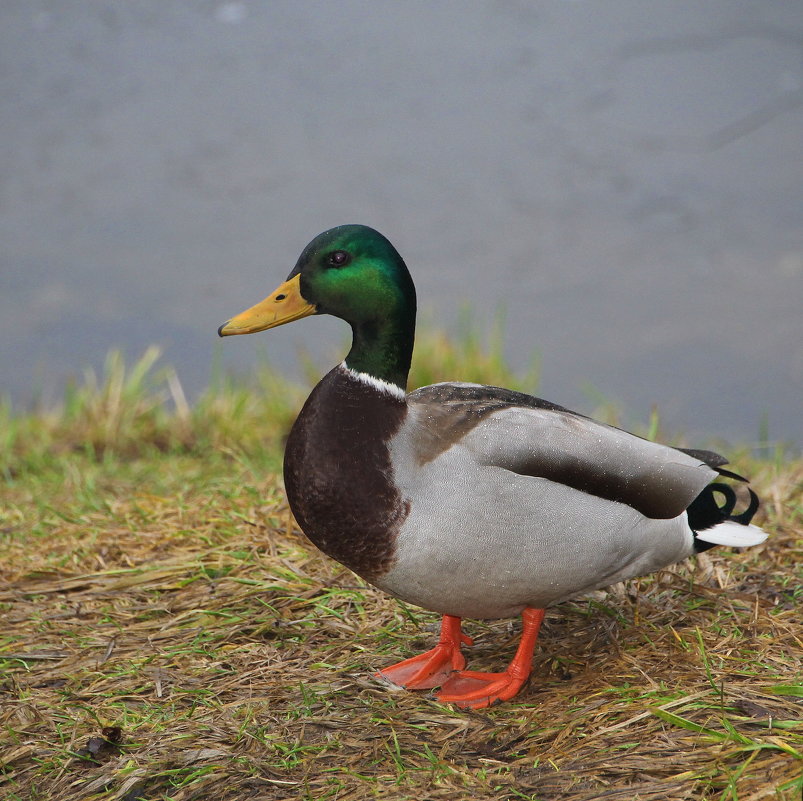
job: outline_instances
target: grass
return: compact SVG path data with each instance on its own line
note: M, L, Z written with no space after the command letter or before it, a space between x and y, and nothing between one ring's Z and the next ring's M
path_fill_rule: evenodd
M253 386L222 379L193 405L187 404L175 375L150 351L129 369L112 353L102 376L89 375L67 392L62 408L26 414L0 409L0 467L4 475L0 523L0 797L17 800L138 799L526 799L542 801L701 799L708 801L800 800L803 790L803 575L803 462L777 452L759 460L743 449L734 461L764 499L760 522L773 534L765 545L739 554L716 549L674 568L550 610L543 627L531 683L514 701L480 712L459 711L416 693L393 691L372 679L373 671L434 642L437 617L390 600L308 545L289 514L278 473L283 437L305 392L263 367ZM498 338L485 348L470 331L459 345L436 333L420 342L414 384L455 376L533 390L534 375L518 378L502 364ZM518 631L517 621L470 622L472 668L497 670L511 656ZM644 431L658 431L654 414Z

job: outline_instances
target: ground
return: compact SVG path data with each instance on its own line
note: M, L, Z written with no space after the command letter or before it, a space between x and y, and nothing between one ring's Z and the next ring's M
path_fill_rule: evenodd
M748 475L764 502L757 521L772 535L764 545L741 552L719 548L667 570L549 610L540 636L531 683L513 700L486 710L464 711L439 704L424 693L395 690L375 678L375 670L432 646L437 636L437 616L403 605L368 586L307 543L288 512L279 475L281 436L293 414L285 408L254 405L251 394L233 392L190 408L172 385L175 410L166 417L132 378L112 372L103 387L73 394L58 416L1 419L0 581L0 798L18 801L305 799L531 799L539 801L607 800L800 801L803 790L803 506L803 462L775 451L754 459L745 448L732 467ZM472 669L501 669L515 650L519 621L465 622L476 644L465 651Z

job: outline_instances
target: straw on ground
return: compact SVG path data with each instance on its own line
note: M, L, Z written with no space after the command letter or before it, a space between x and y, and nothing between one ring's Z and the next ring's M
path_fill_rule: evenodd
M415 652L435 638L436 616L405 607L371 588L306 544L288 512L277 471L283 434L302 394L265 369L259 391L226 381L189 407L172 372L159 370L150 362L130 370L112 357L105 376L74 389L58 412L4 416L0 586L0 796L11 799L364 799L538 799L545 801L623 799L800 799L803 788L803 576L803 461L777 457L737 460L765 500L760 523L773 534L764 546L739 554L715 550L668 571L548 611L530 685L515 701L479 712L455 711L416 693L394 691L372 678L375 669ZM491 669L506 661L515 645L516 622L467 623L476 645L469 652L472 668ZM515 379L480 348L470 358L483 366L475 378L511 385ZM452 345L434 340L427 381L442 350L452 348L450 369L464 376Z

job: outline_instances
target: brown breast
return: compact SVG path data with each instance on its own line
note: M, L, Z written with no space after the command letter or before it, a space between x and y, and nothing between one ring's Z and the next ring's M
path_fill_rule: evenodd
M344 367L338 366L325 376L309 396L290 433L285 451L284 474L287 497L294 515L305 534L322 551L370 581L374 581L393 566L396 534L409 511L409 505L396 488L387 444L404 421L407 411L405 400L359 379Z

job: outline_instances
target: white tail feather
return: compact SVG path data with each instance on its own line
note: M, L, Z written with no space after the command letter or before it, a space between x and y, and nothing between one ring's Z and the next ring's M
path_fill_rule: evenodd
M713 544L740 547L747 547L757 545L765 541L769 535L755 525L745 525L731 521L724 521L708 529L696 533L697 539Z

